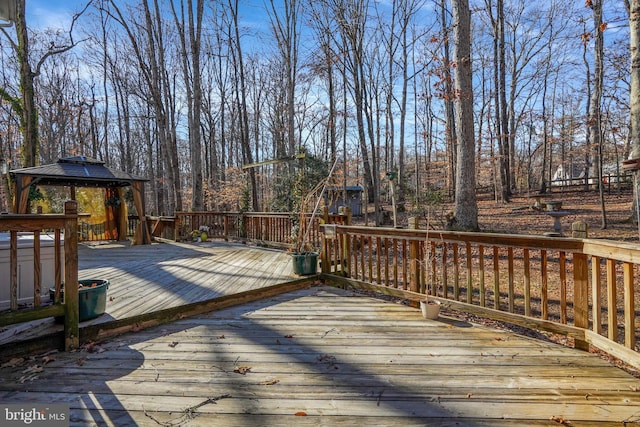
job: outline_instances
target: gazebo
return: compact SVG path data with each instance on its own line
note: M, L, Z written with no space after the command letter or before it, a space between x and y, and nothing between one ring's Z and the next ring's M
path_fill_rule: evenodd
M122 202L123 188L128 186L132 187L133 199L140 220L134 236L133 244L151 244L151 237L146 222L144 207L144 183L147 179L135 176L127 172L114 170L105 166L103 161L81 156L60 158L56 163L27 168L15 169L10 172L16 183L13 209L15 213L28 213L29 188L33 185L70 186L70 198L75 200L75 187L98 187L107 189L107 198L116 198ZM118 230L126 230L127 218L126 209L117 209L116 226ZM122 239L122 231L117 237Z

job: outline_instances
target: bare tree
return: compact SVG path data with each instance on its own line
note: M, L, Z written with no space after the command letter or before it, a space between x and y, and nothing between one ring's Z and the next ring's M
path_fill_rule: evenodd
M60 42L53 39L49 47L35 63L33 67L30 49L28 27L27 29L25 0L16 0L16 19L15 23L16 35L16 42L12 39L4 28L1 29L10 41L16 53L17 60L20 66L20 101L13 97L4 89L0 89L0 96L11 103L15 111L20 117L21 127L23 136L22 155L22 165L26 167L35 166L37 162L39 136L38 135L38 117L35 99L34 79L38 76L43 65L51 56L66 52L74 48L79 42L74 39L73 30L78 18L84 13L91 3L87 4L82 11L74 15L68 33L67 40Z
M228 0L228 4L232 19L232 29L231 48L230 50L234 75L233 84L235 85L234 89L235 103L238 113L238 133L242 155L242 159L245 165L254 163L252 149L250 145L249 132L249 122L247 100L247 92L243 50L240 35L240 25L238 13L238 0ZM248 168L249 180L249 186L251 202L250 208L254 210L258 210L259 203L258 199L257 182L255 168Z
M133 51L153 107L155 125L160 148L159 152L162 159L165 170L168 175L169 191L166 209L170 212L182 209L182 192L176 136L171 116L175 109L169 84L165 54L164 31L158 0L153 0L151 6L147 0L141 2L143 16L141 22L129 22L136 20L136 16L125 16L114 0L110 0L108 13L125 31ZM141 31L136 34L133 29Z
M177 29L180 43L184 85L186 91L189 138L192 194L191 207L194 211L202 211L204 206L203 193L202 152L201 133L201 114L203 97L201 71L201 50L202 26L204 10L204 0L187 0L181 0L180 5L180 14L176 10L174 2L170 2L172 12Z
M589 107L589 111L587 125L589 129L589 144L594 153L593 159L596 170L596 176L598 180L598 186L600 198L601 212L601 228L605 229L607 225L606 212L604 202L604 192L602 174L602 150L603 146L602 135L602 117L601 108L604 73L603 68L604 43L603 36L603 32L606 27L603 23L602 8L602 0L588 0L586 4L592 9L593 16L594 62L594 74L591 101Z

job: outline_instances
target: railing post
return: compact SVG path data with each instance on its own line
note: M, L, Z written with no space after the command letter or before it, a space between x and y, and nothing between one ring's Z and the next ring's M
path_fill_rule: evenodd
M410 291L418 293L419 291L420 267L419 259L419 246L420 242L416 240L411 240L409 250L409 264L410 268L409 289ZM419 225L418 218L414 217L410 217L408 220L408 228L412 230L419 230Z
M180 231L179 233L180 228L181 216L180 218L179 212L175 212L174 215L175 220L174 221L174 241L178 242L180 238Z
M587 254L573 253L573 259L574 269L573 273L574 291L574 326L587 330L589 327L589 303L588 299L589 291L588 277L589 275L587 258ZM589 345L587 341L575 339L575 348L587 351L589 350Z
M71 351L79 347L79 333L78 270L78 259L77 246L78 242L77 231L77 203L74 201L67 201L64 208L66 217L65 222L64 242L65 264L65 287L64 304L65 308L64 323L65 351Z
M350 207L348 206L346 206L344 210L345 216L345 225L350 226L352 221L352 211Z

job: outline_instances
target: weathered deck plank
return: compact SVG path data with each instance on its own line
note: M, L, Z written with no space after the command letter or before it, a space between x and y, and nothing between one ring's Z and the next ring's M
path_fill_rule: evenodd
M37 359L18 367L0 369L0 402L64 402L71 406L71 425L150 425L181 422L187 426L292 425L456 425L475 426L560 425L563 420L582 427L640 422L640 381L593 355L558 345L441 317L438 321L424 320L416 309L328 287L315 287L121 336L101 344L103 351L59 354L29 381L19 382L26 367L43 363Z

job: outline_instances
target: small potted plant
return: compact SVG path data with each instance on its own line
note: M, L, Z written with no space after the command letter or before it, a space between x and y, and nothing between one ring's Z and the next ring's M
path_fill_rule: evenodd
M440 310L441 304L438 300L431 300L427 298L421 301L420 302L421 311L424 318L434 320L438 318Z
M199 227L200 235L200 240L201 242L205 242L208 240L208 236L210 228L209 226L204 225Z
M190 234L191 237L194 242L206 242L208 238L209 229L211 229L207 226L200 226L197 230L193 230Z

